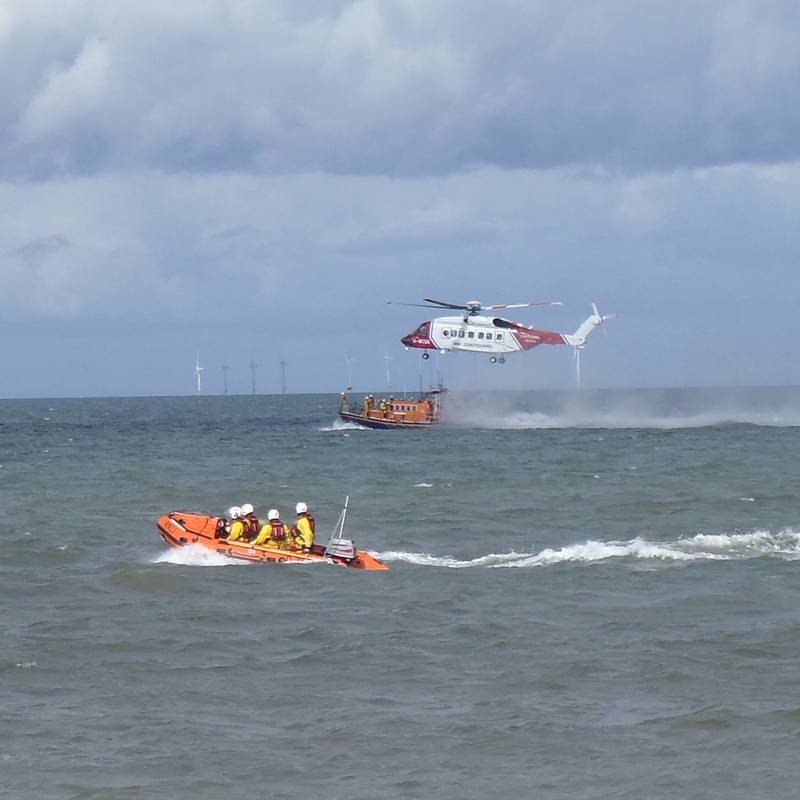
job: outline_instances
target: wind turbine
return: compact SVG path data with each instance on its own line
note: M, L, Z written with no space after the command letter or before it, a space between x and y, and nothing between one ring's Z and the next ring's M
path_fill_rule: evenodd
M387 388L391 393L391 382L390 363L392 359L391 355L385 354L384 358L386 371L386 376Z
M224 378L224 395L227 396L228 394L228 374L229 366L226 364L222 366L221 370L223 374Z
M252 356L250 361L249 367L251 371L252 379L252 394L255 395L256 393L256 387L255 370L258 365L254 362L254 358Z
M199 353L196 358L196 364L195 368L197 384L197 393L199 396L202 392L201 373L203 372L204 368L199 365Z
M286 393L286 363L283 359L280 363L281 367L282 387L282 394L285 395Z

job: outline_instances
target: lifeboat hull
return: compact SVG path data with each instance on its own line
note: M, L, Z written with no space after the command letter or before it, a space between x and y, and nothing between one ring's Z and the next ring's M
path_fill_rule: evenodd
M367 417L362 414L340 411L339 415L342 420L363 426L378 429L387 429L428 428L438 424L436 421L412 421L397 419L393 419L389 417L383 418Z
M324 546L314 545L310 552L285 550L242 542L229 542L223 538L219 538L220 531L224 529L224 521L217 517L185 512L173 512L158 518L157 527L159 535L172 547L179 548L191 545L200 545L228 557L248 561L286 563L326 562L352 568L373 571L388 571L388 566L365 551L356 550L354 558L350 559L326 555Z

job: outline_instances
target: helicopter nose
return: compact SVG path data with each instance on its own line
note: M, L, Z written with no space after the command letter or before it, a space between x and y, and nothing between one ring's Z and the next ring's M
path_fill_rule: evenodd
M403 336L400 340L401 344L402 344L408 348L411 344L411 334L410 334Z

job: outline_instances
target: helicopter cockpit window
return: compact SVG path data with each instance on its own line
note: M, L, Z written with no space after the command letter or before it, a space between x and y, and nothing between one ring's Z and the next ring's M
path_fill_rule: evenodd
M423 336L428 336L428 323L426 322L420 325L416 331L416 335Z

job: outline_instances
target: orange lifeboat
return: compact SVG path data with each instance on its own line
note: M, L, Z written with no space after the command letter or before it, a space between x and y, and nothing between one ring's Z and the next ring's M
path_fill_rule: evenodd
M226 538L226 522L224 518L187 512L172 512L159 518L157 522L158 534L171 546L177 548L193 545L199 545L231 558L260 562L289 562L293 563L326 562L352 568L374 571L387 571L390 567L365 551L356 549L351 540L334 536L327 545L314 544L309 551L284 550L240 541L228 542Z
M392 397L376 404L372 395L367 395L360 408L353 405L345 392L341 392L339 416L343 420L367 427L382 429L413 428L427 428L442 422L442 399L447 392L444 387L439 386L421 394L418 399L396 399Z

